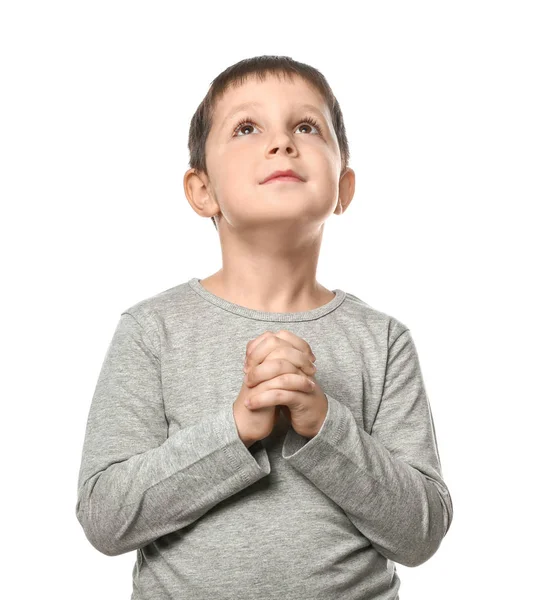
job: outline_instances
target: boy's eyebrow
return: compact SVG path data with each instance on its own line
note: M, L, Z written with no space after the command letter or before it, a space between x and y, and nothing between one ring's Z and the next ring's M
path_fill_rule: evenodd
M260 107L261 103L254 101L249 101L238 105L224 118L220 129L224 128L223 127L233 116L242 111L249 108ZM298 111L300 108L301 110L306 109L316 112L326 121L326 119L324 115L320 109L314 105L307 103L297 106Z

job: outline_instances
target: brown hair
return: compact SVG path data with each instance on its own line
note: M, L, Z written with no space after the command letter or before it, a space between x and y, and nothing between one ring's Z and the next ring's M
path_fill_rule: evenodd
M254 74L261 81L265 81L267 73L277 77L281 75L286 76L291 80L294 75L298 75L314 86L320 93L329 107L333 126L336 134L341 154L342 167L341 176L349 164L349 147L345 129L343 117L340 106L323 74L315 68L286 56L264 55L242 60L224 70L211 82L209 90L197 109L191 120L188 139L189 159L189 167L207 175L205 151L206 142L211 129L215 106L219 100L231 86L237 86L243 84L248 77ZM212 221L217 230L217 225L215 217L211 216Z

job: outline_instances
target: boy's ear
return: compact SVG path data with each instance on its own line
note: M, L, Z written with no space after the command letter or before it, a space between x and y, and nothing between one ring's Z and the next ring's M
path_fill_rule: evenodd
M355 173L352 168L347 168L341 176L339 183L339 196L337 205L334 211L334 214L340 214L344 213L353 199L355 188Z
M194 211L201 216L209 218L220 213L219 207L211 192L211 185L206 174L198 171L193 167L185 173L183 181L185 195Z

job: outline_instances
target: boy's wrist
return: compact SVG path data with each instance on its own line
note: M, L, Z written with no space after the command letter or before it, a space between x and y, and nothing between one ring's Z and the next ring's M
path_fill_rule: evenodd
M254 444L258 440L253 440L248 438L244 438L240 436L241 441L242 441L247 448L248 448Z

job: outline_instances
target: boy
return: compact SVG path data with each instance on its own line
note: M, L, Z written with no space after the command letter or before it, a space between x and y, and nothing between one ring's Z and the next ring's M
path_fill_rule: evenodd
M217 77L192 120L189 136L191 167L183 179L187 199L197 214L212 218L222 244L223 268L205 280L195 278L133 305L122 313L99 375L89 414L78 484L77 517L92 545L110 557L137 549L132 599L158 600L167 598L214 599L398 599L400 583L394 563L418 567L436 552L451 523L454 507L442 474L433 420L413 339L406 325L347 292L323 288L315 279L324 223L332 214L343 214L354 194L354 173L348 166L348 147L341 111L322 73L287 57L263 56L239 62Z

